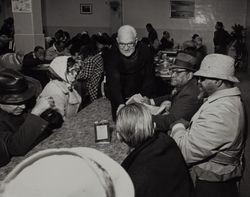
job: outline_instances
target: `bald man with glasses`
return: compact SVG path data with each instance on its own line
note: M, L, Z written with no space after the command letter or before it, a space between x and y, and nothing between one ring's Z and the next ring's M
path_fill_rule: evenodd
M199 88L197 84L197 80L193 77L193 73L195 70L196 62L197 62L196 58L188 54L182 52L177 55L175 62L171 67L171 84L174 88L171 94L152 99L146 97L141 101L147 104L153 105L160 106L164 105L166 109L165 110L167 113L162 114L153 116L153 120L156 124L156 129L166 132L169 130L169 126L174 122L179 119L184 119L189 122L195 112L198 110L202 103L202 100L198 98L199 92Z
M125 25L120 27L117 33L116 43L110 50L104 60L106 76L107 78L107 85L109 93L109 98L111 102L112 112L112 116L115 121L117 109L125 104L126 100L135 94L139 93L145 96L152 97L154 92L154 78L153 55L149 47L137 40L137 33L134 27L129 25Z

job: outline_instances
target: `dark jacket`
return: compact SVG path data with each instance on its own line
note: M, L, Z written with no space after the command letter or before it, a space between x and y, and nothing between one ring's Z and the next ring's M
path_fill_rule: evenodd
M24 115L16 116L8 113L0 109L0 145L1 143L0 150L0 166L7 164L12 156L21 156L26 154L42 137L47 132L46 129L48 122L43 119L39 117L29 113L26 117Z
M152 97L154 90L154 77L153 56L150 50L147 46L138 41L135 52L131 56L127 57L121 54L117 46L113 46L106 55L104 62L105 69L107 80L107 84L110 96L112 106L112 110L115 114L117 108L120 104L125 103L126 99L130 97L135 94L140 93L145 96Z
M158 133L141 145L135 148L123 162L122 165L126 171L127 171L131 178L135 188L135 197L188 197L192 196L193 188L192 181L190 178L188 170L181 152L172 138L163 133Z
M197 84L197 80L194 78L191 80L174 95L168 95L160 97L154 99L156 105L160 105L163 101L168 100L172 102L170 110L168 115L157 115L153 116L153 120L156 124L156 128L160 130L166 131L168 130L171 123L182 118L188 121L190 121L192 117L202 104L202 100L198 100L198 96L200 92Z
M232 41L232 37L231 36L228 32L223 29L221 29L214 32L214 34L213 43L214 41L215 50L214 52L216 53L227 54L227 47L230 43Z
M48 71L46 70L36 70L39 65L43 64L47 64L51 62L52 61L45 60L43 61L39 59L34 57L33 52L30 52L24 56L23 63L22 72L23 74L34 78L40 81L42 87L46 87L45 86L49 81L50 80L48 75Z
M170 40L164 37L162 37L160 41L161 43L160 48L161 50L172 49L174 45L174 43L173 39Z
M45 60L43 61L35 57L34 58L33 52L29 52L31 53L26 54L23 59L23 69L29 69L34 68L39 65L44 64L48 64L51 62L47 60Z

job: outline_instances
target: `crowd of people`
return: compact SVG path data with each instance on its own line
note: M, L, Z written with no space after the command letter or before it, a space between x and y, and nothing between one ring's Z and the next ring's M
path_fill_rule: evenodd
M154 55L159 51L174 48L174 41L168 32L164 30L162 39L158 39L157 32L149 22L146 26L149 37L139 40L136 29L129 25L122 25L112 37L105 33L90 36L85 30L71 38L68 32L61 30L57 31L46 47L36 46L33 51L20 57L16 52L11 53L16 62L10 65L0 61L0 166L7 165L13 156L23 156L38 143L53 133L56 128L60 128L67 118L74 118L83 107L87 95L90 103L100 97L100 84L104 77L106 81L106 95L110 101L112 117L116 125L117 138L129 146L131 151L120 165L99 151L90 148L50 149L37 153L21 162L5 179L0 189L0 196L49 196L53 195L58 196L103 196L110 197L185 196L209 197L238 196L238 184L244 171L244 151L247 128L246 113L239 88L234 85L240 81L235 76L234 59L225 53L226 34L222 23L218 21L214 38L215 53L208 54L200 36L195 34L183 44L174 61L170 66L172 92L168 95L157 97L155 81ZM148 106L164 106L164 114L153 115ZM127 105L128 99L139 93L143 96L141 100ZM52 181L60 182L62 189L55 188ZM39 182L31 183L34 178L39 176ZM47 180L51 181L52 186L44 183Z

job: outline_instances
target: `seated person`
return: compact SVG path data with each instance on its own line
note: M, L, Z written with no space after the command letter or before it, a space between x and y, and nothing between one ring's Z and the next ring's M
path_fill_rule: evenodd
M202 37L200 37L199 35L194 38L194 42L196 47L196 55L198 68L196 69L199 69L201 63L204 58L207 54L207 50L206 46L202 43Z
M59 56L61 57L56 57L51 63L49 67L51 80L44 88L41 94L41 96L50 96L54 99L55 103L55 107L58 111L63 117L64 118L68 118L74 116L78 111L79 107L81 103L81 97L74 88L73 86L79 71L79 68L73 58L69 56Z
M196 55L196 47L195 42L191 40L189 40L185 41L182 45L182 50L183 52L191 55L195 57Z
M12 17L9 17L3 21L3 24L0 29L0 55L7 53L13 53L13 48L14 42L13 37L14 39L14 21Z
M100 53L97 53L97 51L94 46L94 43L90 43L87 45L82 46L80 53L81 59L82 57L81 65L81 69L79 74L78 79L83 79L86 83L88 93L90 96L90 100L93 101L98 98L98 92L101 78L103 75L103 61L102 57Z
M195 42L195 39L200 36L197 34L193 34L192 39L193 42Z
M36 46L33 51L25 55L23 59L23 69L29 68L33 68L37 66L43 64L47 64L51 62L45 60L45 51L43 47L41 46Z
M172 49L174 45L174 41L172 37L170 40L170 36L169 32L165 31L164 30L163 35L160 41L160 50L163 50Z
M134 188L131 180L123 168L116 162L106 155L92 148L79 147L77 148L48 149L37 153L24 160L16 167L9 174L4 180L1 188L0 195L2 197L46 197L97 197L134 197Z
M191 40L187 40L189 41L185 41L183 44L182 48L182 52L189 54L197 58L197 62L195 68L197 70L198 70L201 62L200 61L200 56L198 51L197 50L196 44L195 41Z
M32 81L27 80L23 75L16 71L9 69L5 69L0 71L0 166L6 165L10 160L11 156L20 156L24 155L36 144L42 139L42 136L48 135L48 130L49 122L42 118L41 117L46 110L55 108L54 102L53 98L49 97L42 97L38 98L35 104L30 113L25 113L26 105L30 103L31 99L35 96L36 88Z
M177 145L172 138L165 134L160 132L159 133L155 132L152 120L151 114L143 104L137 103L129 104L119 110L117 117L116 128L118 137L129 146L133 150L121 164L130 176L135 188L135 197L151 197L155 196L160 197L187 197L192 196L193 188L192 181L189 175L189 173L183 157Z
M144 98L142 102L149 104L158 106L166 104L166 100L168 108L167 110L169 113L165 115L157 115L153 116L153 119L156 124L156 128L165 132L169 130L170 124L177 120L182 118L189 121L195 113L199 108L203 101L198 99L199 92L199 88L197 84L197 80L193 76L194 68L196 64L196 58L188 54L180 52L177 56L174 64L172 65L171 84L174 88L171 94L156 98L152 99ZM171 107L169 107L169 100L171 103Z
M0 55L2 55L8 53L13 53L13 50L9 48L11 47L9 46L12 41L13 43L13 39L8 37L9 36L7 36L3 34L1 35L0 33Z
M49 78L47 72L47 70L36 70L37 67L44 64L48 64L51 62L47 60L45 60L45 52L44 48L40 46L36 46L33 51L29 53L24 56L23 61L22 73L28 76L30 76L40 81L40 82L43 87L49 82Z
M226 55L218 54L209 54L203 59L200 69L193 74L198 78L198 82L200 89L200 94L204 95L207 99L191 119L191 124L187 125L177 121L169 133L178 145L190 170L191 175L195 178L195 197L240 197L239 184L244 173L245 165L244 153L245 151L246 139L248 132L247 126L248 120L242 99L242 94L240 90L236 85L239 81L235 75L234 59Z
M45 59L51 62L55 57L62 56L66 56L70 55L70 54L65 47L65 42L60 40L59 40L55 42L52 47L48 48L46 51L45 55Z
M70 45L69 48L70 54L74 56L78 54L79 53L82 46L87 45L90 41L90 37L88 33L88 32L83 31L85 32L79 33L73 37L70 41Z
M97 34L92 35L91 39L94 41L98 52L103 52L103 50L108 49L111 47L111 40L110 36L106 33L102 33L100 32Z
M14 36L14 19L11 17L6 18L3 22L3 26L2 24L0 31L0 35L5 35L9 37L9 38L13 38Z
M69 33L61 29L59 29L56 33L55 31L54 37L55 41L59 41L60 40L66 43L70 40L70 36Z

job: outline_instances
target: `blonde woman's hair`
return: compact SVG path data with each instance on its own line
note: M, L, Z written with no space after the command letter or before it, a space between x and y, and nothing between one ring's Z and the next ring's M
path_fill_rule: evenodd
M134 147L144 142L145 141L154 134L154 129L152 120L152 116L149 111L143 104L138 103L134 103L125 106L118 112L116 125L116 129L117 131L120 135L123 141L131 147Z

